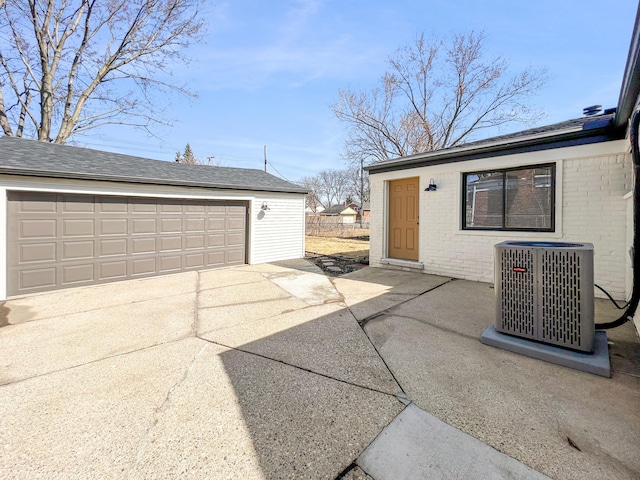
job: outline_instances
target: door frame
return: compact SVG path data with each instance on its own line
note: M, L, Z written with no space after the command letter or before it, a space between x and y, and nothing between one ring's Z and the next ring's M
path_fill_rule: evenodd
M410 179L415 178L418 180L418 197L417 214L419 219L421 211L421 202L420 193L422 190L422 177L419 175L412 175L412 176L393 178L384 181L384 215L383 224L384 228L383 237L383 246L384 258L397 260L399 261L420 263L420 257L421 247L420 242L421 234L419 221L418 223L418 236L417 245L418 257L416 260L396 259L394 257L390 257L389 252L390 220L391 211L390 206L390 185L393 181Z

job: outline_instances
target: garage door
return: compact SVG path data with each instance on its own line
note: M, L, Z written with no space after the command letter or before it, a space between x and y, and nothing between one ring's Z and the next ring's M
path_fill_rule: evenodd
M28 192L9 192L8 217L8 294L13 295L192 270L241 264L245 263L247 207L246 202L199 201L151 198L55 194Z

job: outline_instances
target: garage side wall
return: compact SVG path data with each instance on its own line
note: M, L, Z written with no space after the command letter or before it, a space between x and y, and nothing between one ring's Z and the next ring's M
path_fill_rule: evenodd
M305 210L305 196L298 194L280 194L276 195L258 194L252 202L251 213L251 247L250 264L263 263L304 257ZM264 203L268 209L262 209Z
M494 274L494 245L506 240L519 239L594 243L595 281L618 299L626 298L627 288L628 249L627 234L627 201L624 197L632 187L631 158L626 140L599 144L500 157L389 172L371 175L371 223L370 262L372 266L385 267L382 261L386 256L387 181L396 179L420 176L419 260L424 266L424 273L435 274L492 283ZM462 229L462 173L549 163L556 163L556 187L555 232L474 231ZM437 192L425 192L431 177L437 185Z

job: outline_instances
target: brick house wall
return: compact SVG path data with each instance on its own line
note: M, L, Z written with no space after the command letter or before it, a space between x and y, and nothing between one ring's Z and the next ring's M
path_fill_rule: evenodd
M494 269L493 245L506 240L521 240L589 242L594 244L595 281L618 299L627 298L628 251L629 247L627 214L628 201L624 197L632 189L632 168L628 140L615 141L477 160L414 168L371 175L371 221L370 264L375 267L386 267L382 260L386 257L386 185L389 180L420 176L419 262L423 264L425 273L493 283ZM552 163L556 165L555 218L555 232L471 231L462 229L462 196L467 193L462 184L463 173ZM532 191L525 188L513 202L519 202L521 209L532 208ZM437 185L437 191L425 192L431 177Z

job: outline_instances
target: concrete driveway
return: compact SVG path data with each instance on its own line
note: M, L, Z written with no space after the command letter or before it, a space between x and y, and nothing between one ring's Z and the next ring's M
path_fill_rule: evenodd
M305 260L276 264L247 266L109 284L11 299L0 310L0 478L375 478L545 478L538 471L555 478L637 478L640 474L640 348L630 324L610 334L613 379L600 378L481 345L477 337L493 321L492 292L488 285L420 274L366 269L331 280Z

